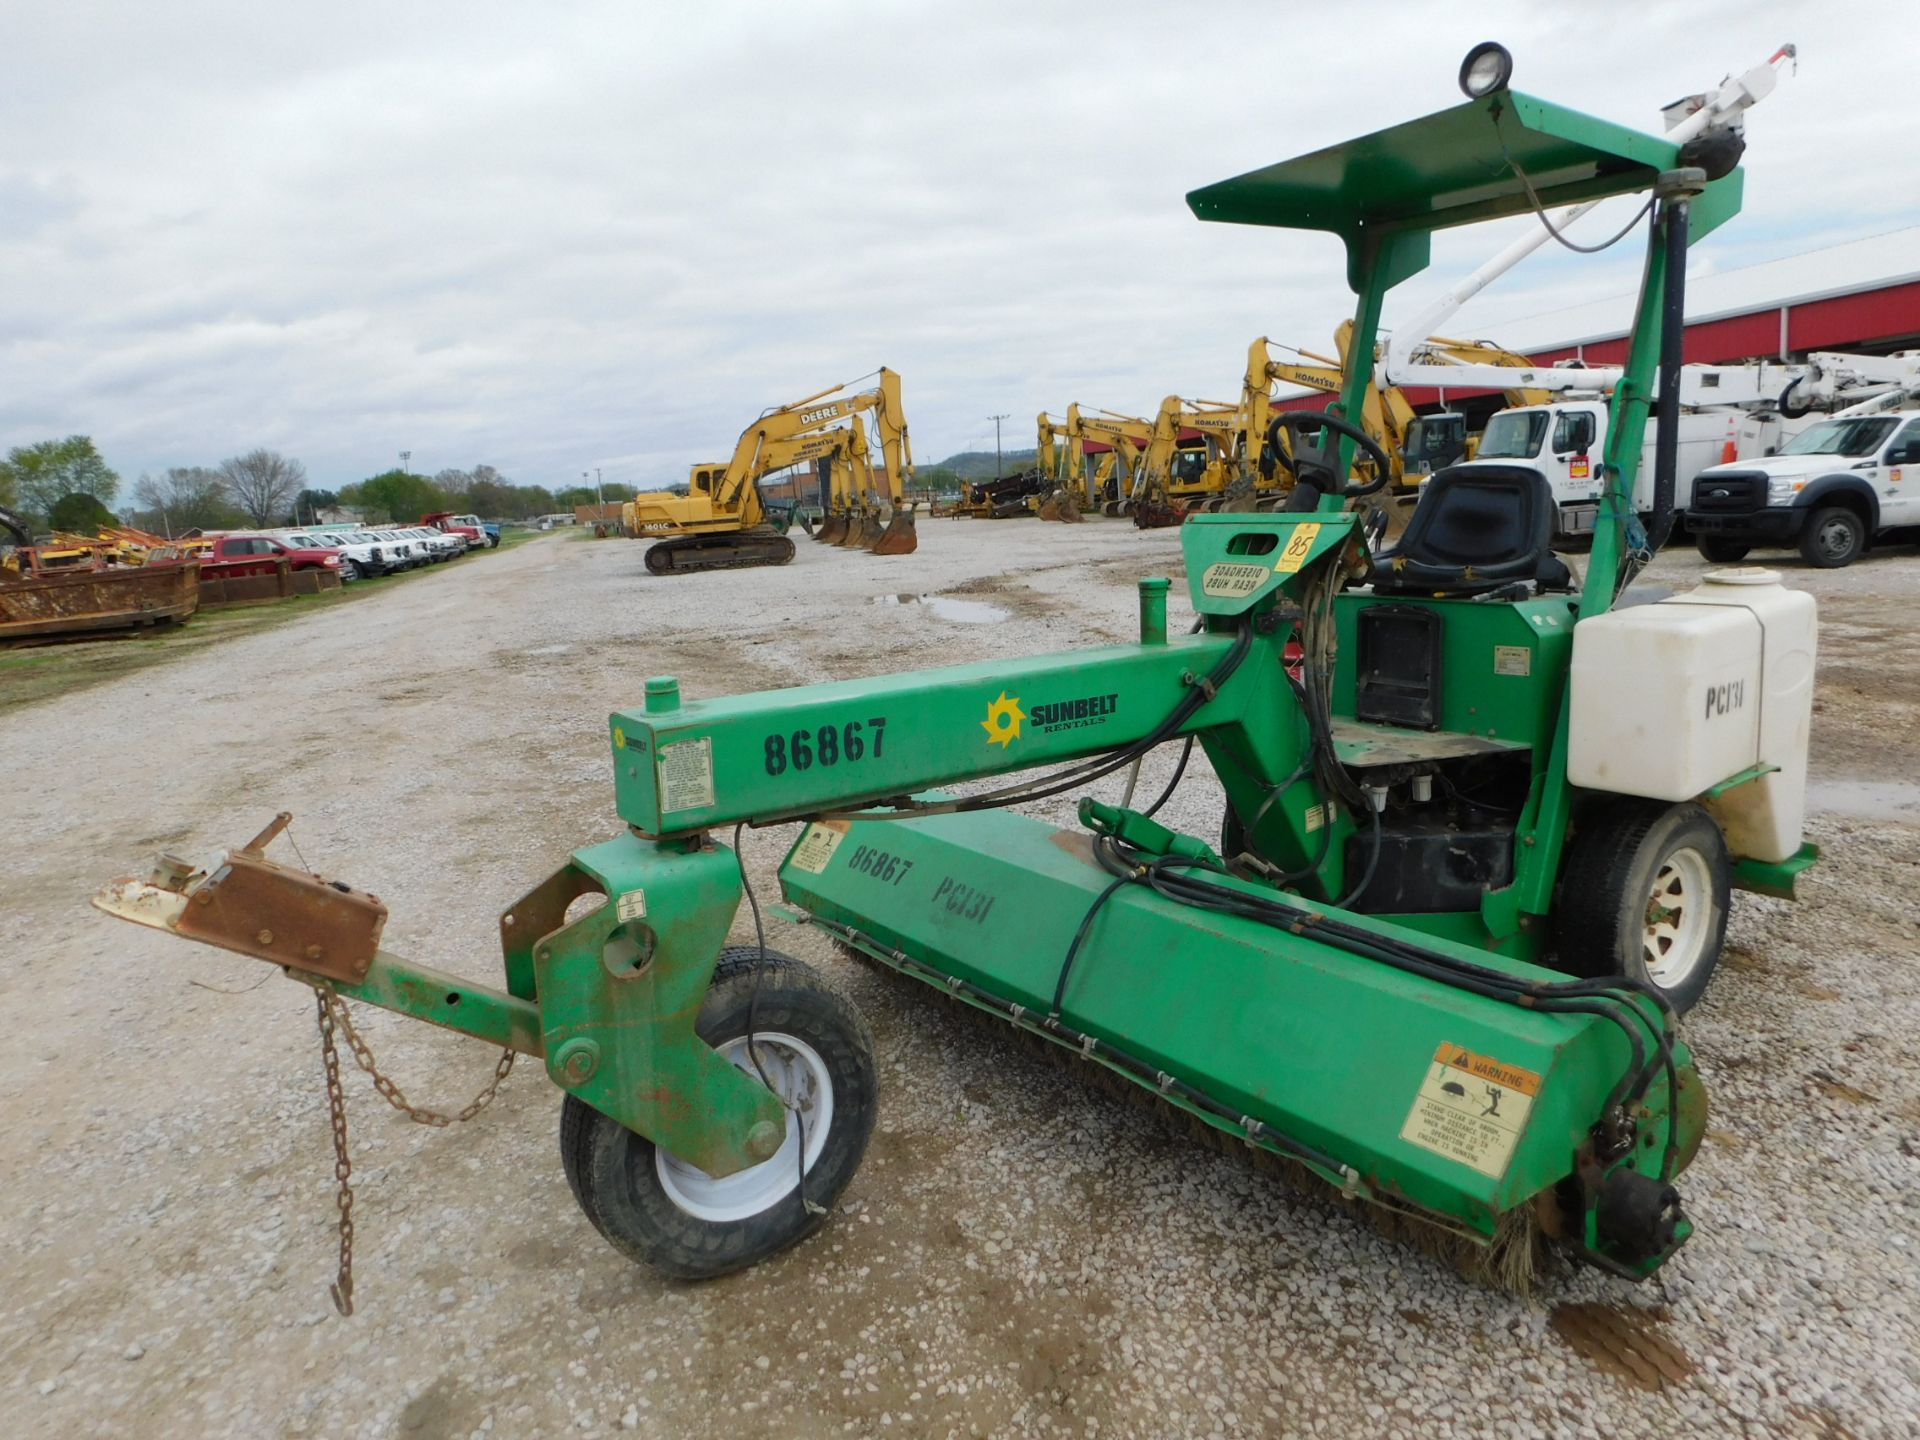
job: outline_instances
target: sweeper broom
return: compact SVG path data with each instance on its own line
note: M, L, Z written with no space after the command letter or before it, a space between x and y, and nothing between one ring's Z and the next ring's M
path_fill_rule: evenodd
M797 960L726 942L744 891L728 828L806 821L780 871L781 913L1411 1227L1447 1236L1511 1276L1542 1239L1628 1280L1652 1274L1691 1233L1676 1186L1705 1128L1706 1095L1675 1018L1704 988L1722 942L1731 885L1785 895L1814 854L1799 838L1813 646L1811 603L1749 570L1659 604L1616 605L1671 521L1670 467L1646 529L1628 507L1661 364L1676 364L1686 245L1738 211L1738 137L1720 129L1676 146L1509 90L1504 51L1470 57L1466 104L1193 192L1201 219L1329 231L1344 241L1358 330L1340 413L1279 415L1297 478L1286 513L1196 515L1182 530L1193 632L1169 634L1166 579L1139 582L1139 642L726 698L692 699L664 676L608 722L619 838L582 849L502 914L503 989L428 970L378 949L386 910L369 894L268 860L269 831L204 872L173 860L98 897L111 914L269 960L314 989L329 1053L353 999L402 1012L542 1062L562 1091L561 1158L579 1204L611 1244L675 1277L715 1276L762 1260L819 1227L861 1162L878 1102L871 1040L851 1004ZM1610 400L1604 510L1582 581L1550 554L1547 481L1519 465L1435 475L1397 550L1372 555L1354 451L1391 470L1358 425L1384 294L1427 265L1432 231L1617 194L1647 195L1645 268L1625 377ZM1181 835L1143 811L1081 799L1079 830L1056 830L1008 808L1087 787L1170 744L1203 748L1225 792L1219 836Z

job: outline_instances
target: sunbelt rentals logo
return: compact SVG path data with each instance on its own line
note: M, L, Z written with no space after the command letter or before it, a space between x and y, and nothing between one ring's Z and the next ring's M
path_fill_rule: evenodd
M1019 697L1009 697L1003 689L997 700L988 703L985 720L980 722L988 737L988 743L1007 747L1022 734L1021 726L1027 715L1020 709Z
M988 743L1008 748L1025 734L1049 734L1105 725L1118 711L1118 693L1082 695L1062 700L1044 700L1023 711L1020 697L1011 697L1003 690L997 699L988 703L985 719L978 723L987 732Z

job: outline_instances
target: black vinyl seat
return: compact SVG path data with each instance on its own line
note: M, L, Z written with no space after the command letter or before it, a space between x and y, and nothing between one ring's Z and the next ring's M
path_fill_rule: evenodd
M1541 591L1565 591L1572 585L1568 569L1549 549L1557 509L1546 476L1529 467L1486 464L1442 469L1430 477L1398 546L1377 558L1370 578L1376 594L1474 596L1528 582Z

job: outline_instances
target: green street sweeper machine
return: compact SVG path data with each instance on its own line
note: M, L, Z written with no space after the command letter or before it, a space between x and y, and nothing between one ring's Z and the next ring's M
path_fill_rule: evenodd
M1650 516L1629 506L1661 369L1677 363L1686 246L1738 212L1740 138L1723 126L1674 145L1510 90L1504 53L1481 47L1463 73L1465 104L1192 192L1200 219L1333 232L1344 242L1357 334L1339 408L1278 416L1269 444L1296 476L1286 512L1193 516L1182 530L1192 631L1169 633L1167 579L1139 582L1139 642L723 698L685 697L672 677L646 680L643 703L608 720L619 838L584 848L501 915L504 988L483 987L379 950L385 908L371 895L266 858L275 827L204 870L164 856L150 876L116 882L95 903L118 916L268 960L317 990L347 1218L351 1215L333 1034L352 1035L347 999L400 1011L541 1061L562 1091L561 1156L578 1203L613 1246L676 1277L714 1276L761 1260L820 1226L860 1165L878 1103L871 1040L853 1006L800 961L727 940L745 894L737 827L805 822L780 870L781 914L1169 1104L1226 1136L1507 1270L1546 1241L1628 1279L1655 1271L1691 1233L1675 1183L1701 1143L1707 1097L1675 1018L1704 988L1723 940L1731 887L1787 895L1814 853L1799 837L1812 661L1811 603L1748 571L1655 605L1616 603L1672 522L1670 462ZM1359 426L1385 293L1428 265L1432 231L1623 194L1645 195L1646 257L1625 376L1610 398L1602 517L1581 579L1548 551L1552 499L1539 472L1513 465L1434 475L1397 549L1380 555L1361 500L1391 469ZM1160 746L1199 744L1225 792L1218 835L1181 835L1143 811L1079 799L1080 829L1058 830L1008 807L1086 790Z

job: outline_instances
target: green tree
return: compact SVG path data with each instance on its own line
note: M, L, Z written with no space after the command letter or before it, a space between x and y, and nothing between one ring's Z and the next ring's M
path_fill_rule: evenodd
M49 526L53 531L86 535L96 534L102 527L116 524L116 516L91 493L75 492L60 498L51 508L49 515Z
M88 494L110 507L119 489L119 475L105 464L89 436L76 435L13 448L0 466L0 502L15 503L40 519L49 517L55 504L67 494Z
M427 477L395 469L371 477L341 492L341 503L360 509L370 522L414 522L420 515L447 508L445 494Z

